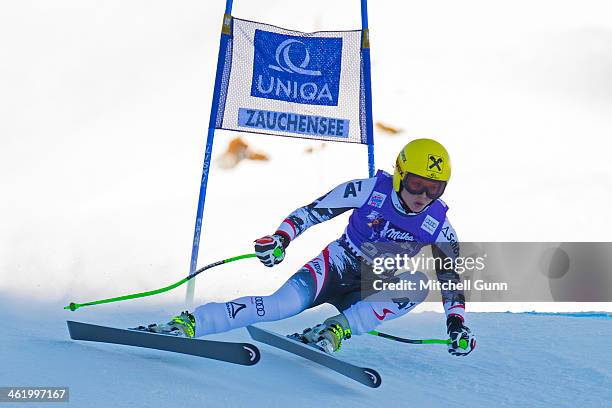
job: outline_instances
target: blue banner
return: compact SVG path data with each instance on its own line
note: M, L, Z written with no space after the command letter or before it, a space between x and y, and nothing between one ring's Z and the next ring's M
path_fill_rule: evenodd
M251 96L312 105L338 106L339 85L342 59L342 38L311 37L287 35L256 29L254 37L254 48L253 75L251 87Z

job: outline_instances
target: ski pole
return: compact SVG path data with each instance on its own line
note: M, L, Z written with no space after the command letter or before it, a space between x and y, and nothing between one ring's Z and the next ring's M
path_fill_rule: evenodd
M224 264L236 261L242 259L255 257L258 255L251 253L229 258L209 264L195 271L185 278L171 285L159 289L117 297L94 301L83 303L76 303L72 302L63 309L74 311L81 307L101 304L126 300L155 295L161 293L171 290L187 282L202 272L208 269Z
M380 337L399 342L410 344L450 344L452 341L449 339L409 339L403 338L380 332L373 330L367 333L373 335ZM459 342L459 347L463 349L467 349L468 345L467 340L461 339Z

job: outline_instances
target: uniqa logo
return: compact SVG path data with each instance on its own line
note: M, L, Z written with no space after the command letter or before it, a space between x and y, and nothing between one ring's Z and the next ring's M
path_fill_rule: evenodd
M310 64L310 54L308 49L305 44L300 41L293 39L288 39L278 45L275 55L278 66L269 65L269 68L281 72L295 73L303 75L316 76L321 76L322 74L320 70L312 70L304 69ZM301 44L305 52L303 61L297 67L291 60L290 53L291 47L296 44ZM282 62L280 61L282 56Z
M339 94L342 48L342 38L322 37L297 37L260 30L256 30L253 42L254 47L253 72L251 87L251 96L314 105L337 106Z
M322 76L321 70L312 70L306 69L310 62L310 52L304 43L295 39L287 39L279 44L276 50L275 57L278 66L270 64L269 68L279 72L284 72L309 76ZM288 80L284 81L271 76L267 90L263 86L263 77L259 74L257 87L261 93L266 94L273 92L279 97L283 92L286 97L296 99L300 97L305 100L320 100L324 98L331 101L332 97L329 89L326 83L320 90L315 82L307 82L299 84L297 82ZM293 63L290 56L291 48L299 43L304 51L304 59L298 66Z
M271 76L269 78L269 83L264 87L263 81L263 76L259 74L257 82L257 89L262 95L274 93L278 97L285 97L291 99L296 99L300 98L307 101L320 101L324 99L333 102L333 98L330 91L328 84L324 83L320 90L319 87L316 83L312 82L299 83L295 81L285 80Z

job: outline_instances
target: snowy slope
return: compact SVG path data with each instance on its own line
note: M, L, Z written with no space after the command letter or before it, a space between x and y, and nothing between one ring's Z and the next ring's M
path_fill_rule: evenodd
M153 288L183 276L188 268L223 1L183 1L178 5L160 1L34 1L8 4L0 15L1 60L0 67L0 182L4 199L0 201L0 289L61 301L109 295L109 287L122 292ZM559 2L554 0L518 1L502 5L482 0L441 2L370 1L375 119L406 129L399 137L376 134L377 167L390 171L397 152L410 138L435 137L448 146L453 158L453 178L445 194L451 220L463 241L568 241L609 240L609 219L601 217L593 223L591 214L605 213L612 196L612 171L606 160L598 160L592 153L609 149L612 129L609 43L612 31L608 1ZM205 213L200 265L252 250L251 240L273 231L286 214L346 180L366 176L365 147L334 143L313 156L303 153L310 141L248 135L247 142L271 155L270 164L244 162L231 172L212 167ZM197 299L223 299L249 293L269 293L343 230L346 215L309 231L293 244L282 268L273 270L251 265L211 271L198 286ZM358 1L309 1L309 9L298 8L295 1L236 0L234 15L304 30L359 27ZM218 157L234 134L218 131L213 156ZM273 179L278 192L252 181ZM163 300L180 300L183 295L177 291ZM577 309L606 309L586 305Z
M425 346L405 345L370 336L357 336L348 341L339 355L352 362L378 369L384 381L379 389L370 389L298 357L261 345L262 359L255 367L245 367L163 352L69 340L59 304L44 308L24 306L17 311L3 300L0 313L4 334L0 339L2 365L0 385L50 385L70 387L70 406L78 407L241 406L268 406L272 407L305 406L355 407L378 406L435 407L464 405L472 407L603 407L612 405L612 357L609 345L612 329L611 318L552 316L500 313L471 313L470 322L478 337L478 350L465 359L449 356L444 346ZM164 308L137 310L127 307L110 307L93 311L80 311L70 315L71 319L123 327L164 318L178 306L169 305ZM432 337L444 335L443 317L435 313L421 313L407 316L385 325L386 331L407 337ZM283 332L293 332L324 318L329 310L323 307L280 323L268 323L265 327ZM210 337L238 341L249 340L245 329Z

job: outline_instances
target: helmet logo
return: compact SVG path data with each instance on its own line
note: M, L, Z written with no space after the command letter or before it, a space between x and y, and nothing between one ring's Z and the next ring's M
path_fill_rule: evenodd
M427 170L435 172L440 173L443 171L444 163L443 158L432 154L428 154L428 161Z
M399 156L398 159L396 161L396 168L399 173L399 174L403 176L404 172L404 170L402 168L402 163L400 161Z

